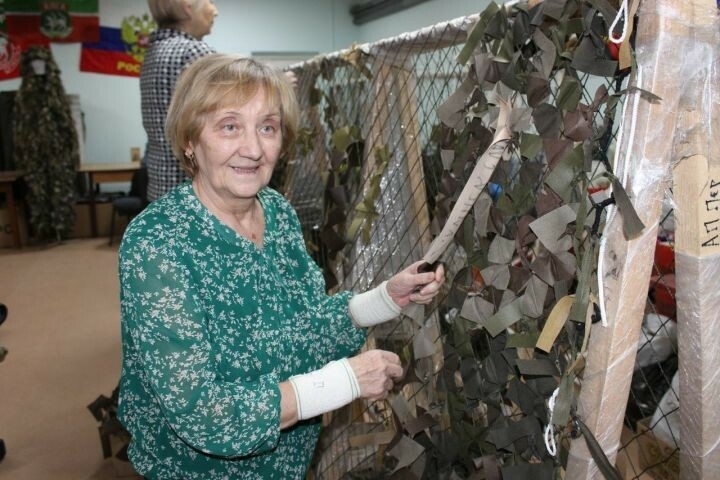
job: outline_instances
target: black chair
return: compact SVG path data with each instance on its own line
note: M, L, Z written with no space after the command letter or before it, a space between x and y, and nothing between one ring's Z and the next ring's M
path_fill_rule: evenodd
M146 167L142 167L133 173L130 190L128 194L115 198L112 202L112 212L108 245L112 245L116 218L116 214L127 218L128 224L131 219L141 212L148 205L147 196L147 188L148 180Z

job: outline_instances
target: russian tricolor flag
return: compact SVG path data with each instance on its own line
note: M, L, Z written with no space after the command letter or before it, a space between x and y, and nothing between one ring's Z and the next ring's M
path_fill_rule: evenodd
M80 71L112 75L139 77L142 60L130 54L132 47L123 40L120 28L100 26L100 42L83 43L81 48Z

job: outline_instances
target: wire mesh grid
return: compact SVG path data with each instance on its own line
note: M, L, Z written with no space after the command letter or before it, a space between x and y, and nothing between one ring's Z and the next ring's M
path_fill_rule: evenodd
M298 153L282 168L281 188L298 212L309 248L324 271L330 287L364 291L422 256L464 184L482 142L466 153L466 164L449 163L443 154L459 136L440 121L438 109L474 70L456 61L478 16L471 16L372 44L318 57L293 68L299 79L298 93L303 113ZM309 477L321 479L360 478L388 478L400 472L413 472L415 478L474 478L483 469L504 471L502 465L516 465L519 457L531 464L549 465L549 473L563 460L549 457L534 426L522 452L509 447L487 448L489 428L498 422L521 425L533 411L543 424L548 421L546 404L520 398L527 387L546 400L558 384L557 376L515 375L521 383L499 381L502 390L488 392L483 385L475 385L478 395L469 395L473 368L487 371L497 367L501 346L541 329L553 302L563 296L558 290L541 307L543 315L513 324L507 331L493 337L462 316L465 299L475 296L487 305L505 305L508 298L487 279L488 253L495 237L514 238L527 224L527 213L536 210L551 169L545 155L526 156L515 144L499 165L488 186L462 230L443 258L449 283L431 307L404 311L399 321L374 327L365 347L393 350L410 366L403 385L386 402L358 402L327 417ZM670 387L677 360L676 350L660 361L653 338L672 329L673 321L655 311L656 299L651 299L638 357L647 359L647 366L636 368L626 419L629 434L623 448L631 448L643 433L666 421L673 411L665 411L656 419L653 410ZM616 109L603 104L593 114L593 160L582 183L589 189L597 188L605 170L611 171L613 142L617 128ZM519 361L540 359L562 369L568 367L568 352L579 349L585 326L581 323L565 330L562 343L546 355L522 346L509 364L516 369ZM582 105L592 105L600 88L619 96L622 80L579 73ZM506 282L527 283L536 245L519 245ZM618 457L627 457L632 478L638 478L652 466L622 450ZM563 88L563 71L549 79L550 104ZM556 288L571 294L578 283L573 270ZM667 272L658 270L653 285L666 287ZM671 450L655 462L670 463L678 445ZM529 107L526 95L516 95L513 100L521 107ZM575 246L590 253L589 236ZM412 444L404 444L398 432L411 433ZM574 432L568 430L559 436L565 445ZM461 405L455 404L457 388L464 390ZM464 345L447 341L462 337L471 339ZM531 122L527 124L528 135L538 134ZM487 112L479 113L486 125L490 122ZM663 240L673 241L668 227Z
M660 224L652 274L650 279L648 299L638 346L636 361L625 416L625 427L621 450L618 455L618 463L626 464L625 479L657 478L662 479L679 479L680 430L679 410L680 400L678 380L678 353L675 290L674 237L675 224L670 191Z

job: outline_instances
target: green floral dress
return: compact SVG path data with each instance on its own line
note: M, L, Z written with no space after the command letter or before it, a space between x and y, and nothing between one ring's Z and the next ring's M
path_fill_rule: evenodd
M202 205L187 182L152 204L130 224L121 244L119 262L121 294L123 358L118 418L133 437L128 454L137 472L152 479L304 479L321 428L317 419L280 432L280 395L278 384L293 375L316 370L330 361L354 354L365 341L365 331L354 327L348 315L349 292L326 296L322 274L306 251L297 216L283 196L266 187L258 196L265 212L266 231L262 250L223 224Z

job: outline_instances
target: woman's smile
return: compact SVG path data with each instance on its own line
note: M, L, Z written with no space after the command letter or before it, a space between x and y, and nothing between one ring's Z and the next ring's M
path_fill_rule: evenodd
M257 174L259 168L259 164L255 166L240 167L238 166L231 166L231 168L236 174L241 175L253 175Z

